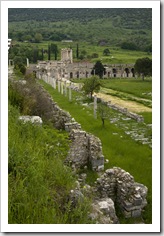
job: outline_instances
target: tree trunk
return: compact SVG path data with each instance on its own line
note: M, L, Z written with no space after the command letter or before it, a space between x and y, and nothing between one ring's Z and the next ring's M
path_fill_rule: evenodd
M102 117L102 125L104 128L105 121Z

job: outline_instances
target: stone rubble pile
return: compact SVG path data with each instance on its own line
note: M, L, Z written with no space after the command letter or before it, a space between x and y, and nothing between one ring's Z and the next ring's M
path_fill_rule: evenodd
M97 224L117 224L119 223L118 219L116 215L114 203L112 199L108 198L103 198L99 200L95 200L92 205L92 211L89 215L89 217L93 220L95 220Z
M90 212L88 212L88 218L92 220L94 223L99 224L118 224L119 222L118 218L116 214L115 207L113 200L110 198L103 198L93 197L93 187L85 183L86 179L86 175L87 174L83 173L79 175L79 178L77 182L76 180L76 188L71 190L68 198L71 203L71 207L74 208L75 208L78 202L84 201L85 196L92 196L92 202Z
M143 209L147 204L146 198L148 189L147 188L147 187L141 184L135 182L133 177L129 173L122 169L118 167L114 167L111 169L107 169L103 175L99 178L97 179L96 184L97 191L100 195L100 197L105 198L107 197L112 199L120 208L126 218L135 217L140 217Z

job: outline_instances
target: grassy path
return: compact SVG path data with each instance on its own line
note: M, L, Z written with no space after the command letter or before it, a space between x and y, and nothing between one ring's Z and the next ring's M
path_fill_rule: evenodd
M100 93L97 94L97 96L101 98L105 101L110 101L114 104L116 104L122 107L124 107L128 109L129 111L137 113L144 112L151 112L152 110L152 109L138 102L146 102L144 101L151 103L151 100L146 99L142 98L138 98L128 94L128 97L125 93L119 92L119 94L113 90L105 88L101 88ZM138 100L136 101L130 101L129 99L134 100ZM121 96L123 98L121 98L117 96ZM115 94L114 96L110 94ZM112 92L114 91L115 93Z

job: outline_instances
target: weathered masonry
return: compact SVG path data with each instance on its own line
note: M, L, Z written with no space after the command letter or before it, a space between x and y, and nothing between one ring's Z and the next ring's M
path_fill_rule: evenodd
M73 62L73 56L72 49L68 48L66 48L61 50L61 61L38 61L37 70L37 76L40 78L46 74L57 79L66 78L64 79L81 78L88 78L92 76L91 72L92 72L94 65L94 63L86 62ZM134 64L104 64L105 70L105 74L104 72L103 78L107 78L120 77L125 78L129 77L130 78L135 77Z
M143 209L147 204L146 198L148 189L147 188L147 187L142 184L138 183L134 181L134 177L124 170L118 167L114 167L111 169L107 169L103 175L99 178L97 180L96 184L97 192L99 192L101 198L111 198L114 202L114 203L118 205L126 218L135 217L140 217Z

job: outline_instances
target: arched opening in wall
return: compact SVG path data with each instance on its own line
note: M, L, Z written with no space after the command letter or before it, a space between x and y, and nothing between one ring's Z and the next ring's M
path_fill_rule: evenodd
M129 69L127 68L125 68L125 71L128 78L129 76Z
M79 70L77 73L77 78L79 78Z
M114 68L113 69L113 76L116 77L117 70Z
M134 68L131 69L132 75L134 77L135 77L135 73Z
M73 77L73 73L71 71L70 73L70 79L74 78Z
M86 71L86 78L88 78L88 71Z
M110 72L107 72L108 79L110 76Z

